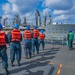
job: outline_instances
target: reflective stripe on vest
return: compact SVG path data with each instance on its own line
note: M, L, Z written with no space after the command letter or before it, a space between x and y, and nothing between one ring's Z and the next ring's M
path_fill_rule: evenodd
M44 40L45 36L45 34L40 34L40 36L39 36L41 40Z
M11 41L14 42L15 41L20 42L21 36L20 30L16 29L14 29L14 31L13 29L11 33L12 33Z
M37 30L35 30L33 31L34 35L33 33L34 37L34 38L38 38L39 34L39 31Z
M31 39L31 34L30 30L25 30L24 35L24 39Z
M5 34L4 32L0 31L0 46L2 46L6 45Z

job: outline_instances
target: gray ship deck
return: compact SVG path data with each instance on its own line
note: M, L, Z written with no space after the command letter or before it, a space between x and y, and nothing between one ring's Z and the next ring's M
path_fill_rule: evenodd
M11 67L10 64L10 53L9 55L10 51L10 49L8 46L8 52L7 50L8 55L9 67L10 74L8 75L75 75L75 49L71 50L68 50L68 47L64 45L65 46L61 45L56 45L46 44L45 50L43 51L41 47L40 50L40 54L37 54L33 55L31 59L24 59L24 55L23 44L22 47L22 55L21 66L19 67L18 68L17 63L15 59L14 66L15 67ZM0 61L0 75L3 75L4 73L4 71L2 67L1 58Z

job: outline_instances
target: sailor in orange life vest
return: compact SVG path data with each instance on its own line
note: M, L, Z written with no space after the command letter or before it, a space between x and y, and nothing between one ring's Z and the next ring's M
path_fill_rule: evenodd
M5 33L5 32L2 31L2 27L3 28L1 24L0 25L0 54L2 59L3 67L5 70L5 75L8 75L9 74L8 67L8 59L6 50L7 48L6 47L6 43L9 43L7 36Z
M19 28L18 24L14 24L14 28L11 32L10 39L11 44L10 45L10 56L11 64L10 64L13 68L13 63L15 59L15 55L16 53L16 57L18 65L18 66L22 65L20 64L21 56L21 43L20 43L22 40L22 35L19 29Z
M26 26L26 30L24 32L24 47L25 55L25 59L31 58L31 37L32 39L31 35L30 26ZM29 54L29 58L28 56Z
M41 30L39 37L40 38L39 41L39 49L40 47L41 42L42 43L42 47L44 51L45 44L44 41L45 37L44 30Z
M37 54L39 54L39 44L38 40L39 34L39 29L38 31L37 26L34 26L33 34L34 42L34 49L36 47ZM35 51L34 50L34 52L35 52Z

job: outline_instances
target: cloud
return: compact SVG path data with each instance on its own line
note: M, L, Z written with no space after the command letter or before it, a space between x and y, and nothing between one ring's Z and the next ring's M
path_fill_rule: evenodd
M10 15L3 15L2 17L3 19L8 18L12 18L12 16Z
M23 23L24 17L26 17L26 20L28 24L31 23L31 24L35 24L35 16L33 12L28 12L30 13L27 13L23 15L20 16Z
M68 13L68 11L64 10L54 10L53 14L56 15L65 14L63 13Z
M16 0L8 0L8 2L10 2L12 4L16 2Z
M31 11L36 8L36 7L39 3L39 2L43 0L28 0L30 1L26 0L8 0L11 4L16 6L17 10L18 8L20 13L21 12L23 14L24 14Z
M54 20L54 21L58 21L68 19L68 16L67 16L63 14L59 16L57 16Z
M68 12L67 14L75 14L75 4Z
M10 21L12 24L13 19L12 15L3 15L2 18L2 22L3 24L3 20L6 18L9 18L7 20L10 25Z
M68 21L66 22L70 23L68 22L73 22L75 19L75 15L67 15L69 14L65 15L64 14L60 15L56 17L55 17L53 21L60 22Z
M73 0L62 0L64 1L60 0L45 0L43 3L44 7L46 7L50 9L53 9L53 14L52 12L53 20L53 21L60 22L61 21L62 22L66 21L71 22L69 21L73 22L71 21L75 22L73 21L75 18L74 19L75 15L75 1Z
M66 10L71 9L73 5L73 1L71 0L46 0L43 2L43 6L55 9L60 10Z
M12 12L14 13L18 13L19 11L19 9L17 5L16 4L12 4Z
M8 17L10 19L14 18L15 16L14 16L15 14L19 14L21 16L25 15L27 18L29 23L30 22L30 19L32 23L32 20L33 18L36 19L33 17L33 15L35 16L35 14L33 14L34 9L36 8L40 1L42 1L42 0L29 0L29 1L28 0L8 0L9 3L6 3L2 5L2 9L4 11L3 18ZM30 12L32 12L31 14ZM11 15L12 17L10 17ZM6 15L9 15L9 16ZM28 15L28 14L30 14ZM4 17L4 16L6 16ZM32 14L33 14L33 15ZM32 15L32 16L31 16ZM29 18L29 19L28 19ZM32 19L31 18L32 18Z
M22 20L23 20L24 16L26 16L28 24L29 23L35 23L35 10L37 6L41 8L39 8L40 10L42 20L41 18L42 22L43 20L43 16L46 14L51 14L53 18L54 21L60 21L70 18L68 19L72 19L73 18L74 20L75 14L75 1L73 0L8 0L8 3L3 4L2 7L3 12L4 10L3 17L4 18L6 18L7 17L12 20L15 16L13 15L18 14L19 14ZM43 6L42 8L40 4L40 3L41 1ZM39 4L40 6L38 6Z
M24 15L27 17L27 21L28 23L32 23L35 24L35 17L34 13L31 12Z
M7 4L2 5L2 8L4 12L4 14L11 14L12 13L11 10L11 5L9 3L5 3Z
M43 15L49 14L51 11L52 10L48 8L44 8L46 9L43 9Z
M53 11L53 15L59 15L63 14L67 15L71 15L75 14L75 6L74 6L69 10L55 10Z

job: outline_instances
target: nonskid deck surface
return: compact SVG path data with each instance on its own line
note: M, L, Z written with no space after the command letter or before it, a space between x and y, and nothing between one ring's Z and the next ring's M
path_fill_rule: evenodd
M8 56L9 66L8 70L9 68L10 74L8 75L58 75L56 74L61 75L74 75L75 73L75 66L74 68L75 64L75 49L74 49L70 51L67 46L57 45L46 44L45 49L46 50L42 50L42 48L40 48L40 54L36 54L36 52L34 56L33 54L31 59L25 59L24 56L24 47L22 44L22 53L21 66L19 67L17 66L17 62L15 59L14 66L15 67L11 67L10 64L10 50L9 46L7 50ZM0 75L3 75L4 73L4 69L2 67L1 58L0 61Z

